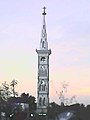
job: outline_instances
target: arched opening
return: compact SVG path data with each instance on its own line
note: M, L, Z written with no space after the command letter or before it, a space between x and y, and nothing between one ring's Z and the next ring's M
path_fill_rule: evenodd
M41 85L39 85L39 91L41 91Z
M42 44L42 48L45 48L45 42L43 40Z
M41 57L41 61L44 62L45 62L46 57L45 59L45 57Z
M42 85L42 91L45 91L46 85L44 85L46 84Z
M41 107L42 103L42 98L40 96L39 100L39 104Z
M39 69L39 75L42 76L47 76L47 69L45 65L41 65Z
M43 106L47 105L45 103L45 97L43 100Z

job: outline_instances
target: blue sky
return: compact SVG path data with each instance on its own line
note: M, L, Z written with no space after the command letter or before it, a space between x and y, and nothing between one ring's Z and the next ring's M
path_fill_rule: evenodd
M76 95L77 102L82 102L89 105L90 97L90 0L74 0L76 1L68 0L62 0L64 1L58 0L31 0L14 0L16 1L8 0L4 0L0 2L0 84L5 81L9 82L13 79L17 79L18 81L17 91L21 92L25 91L36 96L37 74L37 55L35 49L39 47L42 25L42 15L41 15L44 4L47 8L46 12L47 12L46 20L49 48L53 49L52 50L52 54L50 57L50 100L59 103L58 95L56 95L56 91L61 91L61 81L65 81L69 83L68 90L68 96Z

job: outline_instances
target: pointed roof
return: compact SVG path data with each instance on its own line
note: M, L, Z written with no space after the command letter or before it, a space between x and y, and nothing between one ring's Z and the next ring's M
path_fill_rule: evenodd
M40 45L40 49L44 49L42 50L47 49L48 49L47 37L46 28L45 18L46 12L45 11L46 7L44 6L43 10L44 8L44 10L42 14L43 16L43 26L41 34L41 40Z
M47 53L50 55L51 53L51 49L48 49L47 35L46 29L46 25L45 21L46 11L45 12L46 8L44 5L43 10L43 14L42 12L43 18L43 22L42 27L41 34L40 47L38 51L36 48L36 51L38 54Z

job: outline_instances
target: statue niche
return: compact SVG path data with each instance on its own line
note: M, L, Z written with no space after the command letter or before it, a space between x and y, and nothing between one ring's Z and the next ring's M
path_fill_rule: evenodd
M47 76L47 70L46 66L42 65L41 65L39 69L39 76Z

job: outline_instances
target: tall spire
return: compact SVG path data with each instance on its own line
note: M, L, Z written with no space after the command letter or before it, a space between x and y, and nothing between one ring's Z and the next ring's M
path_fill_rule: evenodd
M44 114L42 115L47 114L49 105L49 56L51 53L51 49L48 49L47 35L46 30L45 18L46 14L45 9L46 9L45 7L43 8L44 10L42 14L43 20L41 35L40 46L39 50L36 49L36 51L38 55L38 70L37 74L38 72L38 76L37 79L38 77L37 86L37 113L40 114L40 113Z
M45 11L46 7L44 6L43 10L44 8L44 10L42 14L43 16L43 26L41 34L40 49L43 50L47 50L48 48L47 38L46 27L45 18L46 12Z

